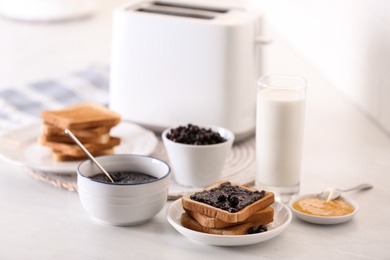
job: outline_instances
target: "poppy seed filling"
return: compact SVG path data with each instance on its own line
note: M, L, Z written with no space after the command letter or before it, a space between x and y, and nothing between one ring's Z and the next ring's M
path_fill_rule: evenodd
M209 190L204 190L200 192L197 192L190 196L190 200L191 199L198 202L204 203L217 208L227 211L231 213L235 213L265 196L265 191L253 191L237 186L232 185L230 182L225 182L216 187Z

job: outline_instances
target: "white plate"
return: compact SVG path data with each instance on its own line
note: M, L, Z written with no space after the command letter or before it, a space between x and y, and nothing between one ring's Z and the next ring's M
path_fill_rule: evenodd
M274 221L266 226L269 228L266 232L248 235L219 235L209 234L191 230L182 226L180 221L181 215L184 211L182 207L181 199L178 199L171 204L167 210L167 218L169 223L180 233L189 238L208 245L225 246L239 246L256 244L273 238L285 230L291 221L292 217L292 213L288 207L279 202L275 202L272 206L274 209Z
M37 140L40 133L40 124L38 123L9 132L0 136L0 157L14 164L41 171L57 173L76 173L76 169L80 161L68 162L56 162L52 160L51 153L51 149L38 144ZM135 154L148 155L153 152L158 142L158 140L154 133L145 129L138 125L126 122L122 122L111 129L110 135L122 138L121 139L121 144L114 148L116 154Z
M350 220L354 217L358 210L358 204L353 200L346 197L342 197L340 198L349 203L353 206L355 210L351 213L346 215L340 216L316 216L300 212L292 207L293 203L298 200L303 198L310 197L314 197L318 195L314 194L305 194L307 195L303 195L299 196L292 201L290 203L290 207L295 216L304 221L316 224L326 225L343 223Z

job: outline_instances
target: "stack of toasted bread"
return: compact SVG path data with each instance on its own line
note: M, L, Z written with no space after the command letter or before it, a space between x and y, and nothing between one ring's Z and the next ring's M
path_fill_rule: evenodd
M182 197L182 204L185 211L181 217L181 224L185 227L197 231L210 234L229 235L241 235L253 233L253 229L257 234L256 230L272 222L274 218L274 210L271 206L275 200L273 192L263 192L263 197L244 207L236 212L230 212L225 209L220 208L192 199L193 194L189 194ZM210 192L211 198L213 192L218 192L220 185L231 184L228 182L220 182L209 187L202 192ZM231 185L254 192L255 190L245 187L237 185ZM234 196L233 192L229 196Z
M43 120L41 127L41 134L38 140L39 144L52 148L52 157L54 161L75 161L88 158L84 153L65 132L65 129L69 129L90 152L94 156L110 154L114 154L114 147L120 144L120 138L109 135L111 128L120 123L120 115L99 104L93 103L82 103L57 110L46 110L41 112L41 117Z

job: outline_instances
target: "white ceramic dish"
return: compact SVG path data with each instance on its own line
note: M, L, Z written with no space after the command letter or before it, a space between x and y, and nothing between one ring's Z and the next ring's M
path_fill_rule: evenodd
M283 232L287 227L291 221L292 217L292 213L288 207L279 202L275 202L272 206L275 213L273 222L267 225L269 231L261 233L249 235L220 235L208 234L191 230L186 228L181 225L180 220L181 216L184 211L181 203L181 199L178 199L169 206L167 210L167 218L169 222L178 232L191 239L205 244L219 246L240 246L256 244L273 238Z
M109 172L127 171L143 173L158 178L147 182L127 183L118 183L104 182L91 179L90 177L102 172L94 163L89 160L82 162L77 169L77 184L80 189L78 193L81 203L85 211L93 218L103 223L118 226L129 226L136 225L147 222L163 209L168 197L170 168L168 164L159 159L147 156L139 155L119 154L121 155L109 155L96 157L96 160Z
M51 159L51 149L38 144L37 139L40 134L40 124L38 123L28 126L3 134L0 138L0 157L14 164L41 171L57 173L72 173L76 174L76 169L80 161L76 162L56 162ZM154 133L141 127L138 125L126 122L122 122L111 130L111 135L116 136L121 138L121 144L115 148L115 154L133 154L148 155L152 153L157 145L158 140Z
M344 223L352 219L358 211L358 204L353 200L349 198L345 197L340 198L351 204L355 209L352 213L342 216L333 216L335 217L327 216L316 216L300 212L292 207L293 203L298 200L303 198L310 197L314 197L317 195L315 194L305 194L307 195L302 195L297 197L293 200L290 203L290 207L295 216L302 220L315 224L327 225Z

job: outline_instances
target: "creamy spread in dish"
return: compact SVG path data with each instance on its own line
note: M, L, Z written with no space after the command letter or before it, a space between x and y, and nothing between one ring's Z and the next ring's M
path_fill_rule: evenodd
M346 215L351 213L356 209L351 204L341 199L337 199L329 201L324 200L316 197L307 197L299 200L293 203L293 208L303 213L304 213L316 216L326 216L330 217L335 216L341 216Z

